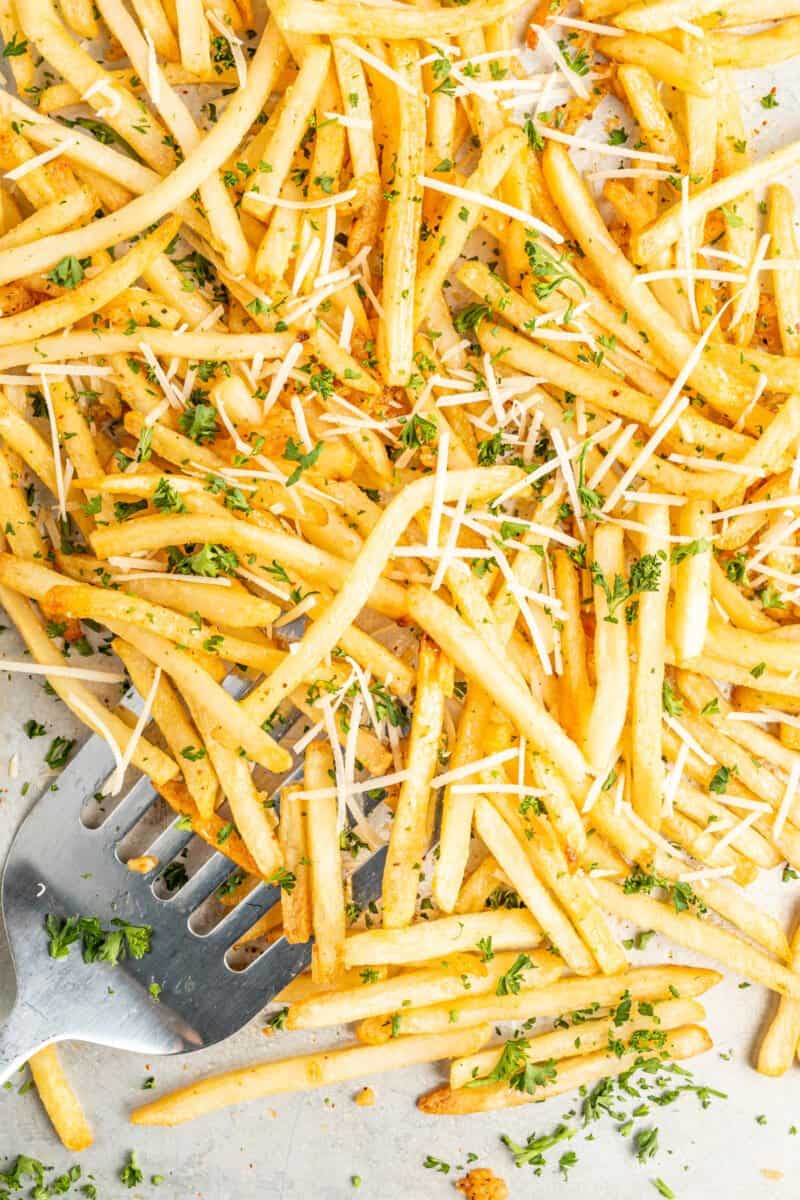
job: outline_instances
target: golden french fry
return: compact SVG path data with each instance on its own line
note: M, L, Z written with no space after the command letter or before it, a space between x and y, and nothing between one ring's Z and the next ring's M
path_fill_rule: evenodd
M315 975L319 982L333 982L343 969L346 925L336 798L320 798L308 805L306 820L306 832L310 862L312 923L315 941ZM333 758L330 748L313 741L306 751L304 774L304 786L309 789L324 787L329 781Z
M540 880L514 832L486 797L478 796L475 808L475 823L476 831L548 938L572 969L583 974L590 974L594 968L594 960L577 935L573 927Z
M703 993L721 978L718 972L687 967L662 966L633 968L615 975L564 979L541 987L525 987L516 994L468 997L460 1001L401 1011L395 1022L398 1033L405 1035L445 1030L454 1025L469 1027L485 1021L526 1020L597 1004L603 1007L617 1005L627 992L634 1002L659 999L671 994L671 986L679 992L679 998L686 999ZM376 1019L364 1033L382 1038L381 1019Z
M432 895L439 909L445 913L453 913L460 891L469 854L474 801L473 795L454 792L451 785L446 785L443 797L438 859L435 860L432 883ZM449 770L461 768L480 758L480 749L491 705L486 694L475 685L470 688L459 722L455 745L449 761Z
M360 969L360 981L343 991L334 990L318 996L314 996L293 1006L287 1019L287 1028L314 1028L369 1018L400 1011L408 1007L421 1007L461 998L467 989L472 994L491 995L496 989L499 981L514 965L519 957L517 951L496 952L492 955L484 967L476 957L473 966L461 971L454 962L455 956L444 956L439 964L406 971L383 980L372 980L378 969L373 967ZM536 950L526 956L528 964L514 973L525 986L544 986L556 980L563 972L563 965L548 951ZM487 948L495 944L490 934L484 943Z
M65 1148L77 1154L93 1145L93 1134L79 1100L70 1084L61 1062L59 1053L54 1043L34 1053L28 1063L38 1094L56 1132Z
M473 950L481 939L490 937L496 950L533 948L541 942L541 930L531 915L524 909L518 908L440 918L402 929L375 929L349 935L345 945L345 963L347 967L386 964L405 964L419 962L431 957L443 957L461 950Z
M669 589L669 517L667 506L644 504L639 506L637 518L646 531L642 535L639 547L642 555L650 555L658 565L658 578L654 590L643 592L638 599L638 617L634 624L636 656L631 687L632 718L630 731L632 788L631 801L639 816L657 830L662 813L664 777L661 748L662 720L662 694L664 678L664 650Z
M151 713L182 772L189 794L200 812L207 816L213 813L219 786L215 772L202 745L200 736L168 679L162 673L152 704ZM145 655L123 639L115 639L113 647L125 666L134 685L142 696L147 696L153 685L155 670Z
M341 0L325 0L277 0L275 15L282 29L293 33L359 36L365 34L385 38L425 38L451 35L453 31L452 17L448 14L430 9L404 12L354 13L352 6ZM467 13L461 14L457 26L462 31L474 29L501 19L516 10L519 0L481 0Z
M585 751L587 758L597 772L609 767L623 730L628 706L628 634L625 620L611 609L608 595L600 580L610 589L616 578L624 579L625 573L622 530L608 524L596 530L593 543L594 560L598 568L594 590L595 622L595 660L605 666L598 678L586 732Z
M715 88L713 72L703 69L700 61L692 61L692 57L680 53L656 38L643 34L630 32L620 37L600 37L597 42L597 49L612 60L644 68L662 82L681 91L702 97L713 96Z
M295 792L300 789L286 788L282 794L280 804L279 837L280 846L283 856L285 877L277 879L281 886L281 904L283 915L284 934L288 942L304 943L310 939L312 930L312 905L308 849L308 801L300 800Z
M796 1000L782 995L778 1000L776 1009L770 1023L761 1040L756 1061L757 1070L764 1075L780 1076L786 1073L794 1059L800 1039L800 1003ZM800 966L800 927L796 927L791 941L789 961L792 970L797 971Z
M600 1078L618 1075L636 1066L642 1059L638 1050L618 1057L608 1049L587 1056L577 1056L559 1061L555 1077L530 1094L500 1085L489 1088L446 1088L428 1093L418 1101L418 1106L423 1112L434 1115L458 1115L510 1107L546 1099L585 1085ZM706 1030L696 1025L685 1025L668 1034L662 1049L668 1058L678 1060L706 1052L713 1044Z
M394 817L383 875L383 924L385 929L400 928L410 925L415 913L421 865L428 846L430 831L429 815L431 799L431 782L436 773L446 697L452 691L452 667L429 640L422 640L419 652L416 696L408 749L408 774L401 786Z
M650 261L662 250L667 249L679 239L682 220L695 224L713 210L731 202L765 182L778 178L800 158L800 142L793 142L750 165L695 192L685 207L677 202L664 211L652 225L632 238L631 249L635 261L642 263Z
M779 993L794 999L800 998L800 977L781 963L776 962L741 939L689 912L677 912L666 904L645 895L626 895L618 885L598 878L595 882L601 903L612 914L632 921L641 927L662 932L680 944L716 959L738 973Z
M477 1051L492 1033L487 1025L474 1029L412 1039L404 1039L382 1046L356 1046L243 1068L212 1077L182 1089L135 1110L130 1117L136 1125L176 1125L221 1108L279 1093L303 1090L361 1077L371 1074Z
M407 385L413 364L414 290L422 215L420 176L424 165L425 122L418 53L406 43L390 50L391 66L414 91L411 97L398 93L399 123L393 155L393 197L388 209L384 233L383 302L386 318L382 324L379 351L385 381L392 385Z
M690 999L667 1000L645 1006L646 1012L630 1010L629 1016L625 1017L625 1010L593 1020L583 1021L577 1038L572 1028L563 1027L530 1039L523 1052L527 1061L538 1062L586 1055L608 1049L610 1040L624 1047L633 1033L640 1033L638 1050L647 1047L647 1033L654 1030L669 1031L682 1025L704 1021L706 1014L700 1002ZM485 1078L497 1066L503 1047L490 1047L467 1058L455 1060L451 1065L449 1087L480 1086L476 1081ZM663 1041L657 1035L652 1042Z
M448 605L430 591L415 585L408 592L409 613L439 645L455 665L486 690L536 748L548 755L560 770L573 793L580 795L586 779L586 767L579 749L524 687L497 662L486 645Z

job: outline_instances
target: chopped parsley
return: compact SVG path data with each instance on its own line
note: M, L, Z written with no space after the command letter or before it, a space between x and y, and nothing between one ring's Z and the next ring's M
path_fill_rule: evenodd
M308 453L303 453L301 446L290 437L287 441L283 453L283 457L298 464L296 468L285 481L287 487L293 486L301 477L304 472L315 465L323 448L323 442L318 442Z

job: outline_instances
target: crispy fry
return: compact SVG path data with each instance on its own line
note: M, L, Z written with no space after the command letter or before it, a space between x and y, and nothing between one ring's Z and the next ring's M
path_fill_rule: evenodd
M137 1125L175 1125L233 1104L261 1098L268 1095L323 1086L417 1063L431 1062L458 1054L474 1053L487 1040L491 1031L487 1025L474 1029L400 1041L384 1046L357 1046L230 1071L179 1090L134 1111L130 1119Z
M431 957L443 957L461 950L473 950L481 938L491 936L493 945L498 950L535 947L541 940L541 930L527 910L519 909L446 917L398 930L376 929L350 935L345 943L345 962L348 967L367 965L415 963Z
M39 1096L58 1136L65 1148L76 1153L89 1148L93 1142L93 1134L79 1100L72 1088L62 1065L56 1045L52 1044L36 1052L30 1059L28 1064Z
M403 972L388 979L371 981L371 977L376 968L361 969L361 981L343 991L334 990L319 996L314 996L293 1006L287 1019L287 1026L293 1028L314 1028L379 1016L412 1007L420 1007L461 998L465 991L465 978L471 994L487 995L494 992L500 978L517 962L517 950L495 953L485 967L476 956L465 970L453 956L445 956L435 965ZM563 966L547 951L534 951L525 957L531 962L517 973L525 986L544 986L556 980L563 972Z
M312 904L308 849L308 802L298 798L295 792L299 789L285 788L282 794L280 805L279 840L287 875L281 888L281 903L283 915L284 934L288 942L304 943L309 940L312 930Z
M608 1049L610 1039L624 1044L632 1033L656 1029L668 1031L685 1024L702 1022L706 1015L703 1005L694 1000L675 999L658 1002L651 1006L652 1011L645 1014L632 1012L628 1019L624 1019L624 1013L582 1022L578 1040L571 1028L560 1028L528 1040L524 1056L530 1063L585 1055ZM450 1087L479 1086L471 1081L485 1078L498 1063L502 1048L491 1047L467 1058L454 1061L451 1066Z
M629 919L641 927L665 933L680 944L716 959L738 973L779 993L794 999L800 998L800 978L784 965L776 962L725 930L688 912L677 912L660 901L644 895L627 895L614 883L599 879L595 881L602 904L614 915Z
M561 1060L555 1078L536 1089L534 1096L501 1085L485 1089L461 1088L457 1090L446 1088L429 1093L417 1102L423 1112L435 1115L457 1115L515 1106L545 1099L585 1085L599 1078L618 1075L636 1066L641 1059L639 1052L630 1052L619 1057L607 1049L585 1056L578 1056ZM685 1025L667 1035L663 1049L669 1058L678 1060L706 1052L713 1044L705 1029L695 1025Z
M430 786L436 770L443 723L445 699L452 689L452 667L431 642L424 640L420 646L417 676L417 691L408 750L409 772L401 787L395 812L383 877L383 924L386 929L401 928L410 924L415 913L420 869L429 839Z
M332 982L343 970L345 934L345 904L337 824L337 808L335 798L318 800L310 804L307 811L306 830L310 863L312 923L315 941L315 975L319 982ZM324 786L328 781L333 759L330 749L319 743L313 743L307 748L304 775L304 786L310 790Z
M466 997L456 1004L448 1003L402 1011L396 1024L397 1032L404 1035L444 1030L454 1025L466 1027L485 1021L528 1020L535 1017L552 1015L598 1003L602 1007L616 1005L627 992L635 1002L662 998L670 994L670 984L680 992L681 998L686 999L703 993L722 977L715 971L673 966L632 968L617 975L569 978L539 987L521 988L518 994ZM382 1036L380 1020L371 1023L365 1034Z

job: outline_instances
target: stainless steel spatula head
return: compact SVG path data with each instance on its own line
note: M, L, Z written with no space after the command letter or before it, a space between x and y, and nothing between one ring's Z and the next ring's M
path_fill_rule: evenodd
M129 784L109 816L95 828L86 824L81 815L111 774L115 764L108 745L94 734L59 776L57 786L44 793L18 831L5 866L0 897L17 979L17 1002L0 1034L0 1083L41 1047L55 1041L72 1038L154 1055L186 1052L209 1046L235 1033L310 963L310 944L289 944L282 936L244 969L234 969L225 958L232 945L279 900L279 890L261 883L208 932L196 932L190 920L201 904L235 872L233 862L216 852L172 895L155 885L162 869L192 841L193 833L174 820L146 849L158 862L147 875L132 872L118 853L123 838L141 821L158 797L150 782L140 775ZM60 920L78 915L97 916L105 929L115 919L152 927L151 950L139 959L129 957L114 967L105 962L85 963L77 943L65 958L51 958L45 923L49 914ZM353 899L362 906L377 898L385 853L379 850L353 874ZM300 775L299 761L284 783Z

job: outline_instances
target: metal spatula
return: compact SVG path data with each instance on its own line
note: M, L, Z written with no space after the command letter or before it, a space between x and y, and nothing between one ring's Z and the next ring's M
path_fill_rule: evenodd
M123 794L110 816L95 829L81 821L81 811L107 780L115 765L108 745L94 734L59 776L57 787L46 791L18 830L5 866L0 899L17 976L17 999L6 1025L0 1029L0 1083L45 1044L70 1038L127 1049L150 1055L182 1053L212 1045L237 1031L309 964L310 944L289 944L282 936L245 969L235 970L226 962L226 951L279 899L279 889L260 884L207 934L194 932L188 919L234 871L234 864L220 853L213 854L173 896L160 896L153 885L161 870L191 841L193 834L174 822L146 848L160 863L146 876L130 871L119 857L120 842L147 812L158 796L146 777L139 775ZM50 958L45 921L49 913L61 919L75 915L97 916L106 929L114 918L153 928L151 950L140 959L128 958L116 966L101 962L86 964L76 943L66 958ZM385 850L379 850L357 869L352 880L354 902L364 907L379 894ZM299 761L282 783L298 777L303 764Z

